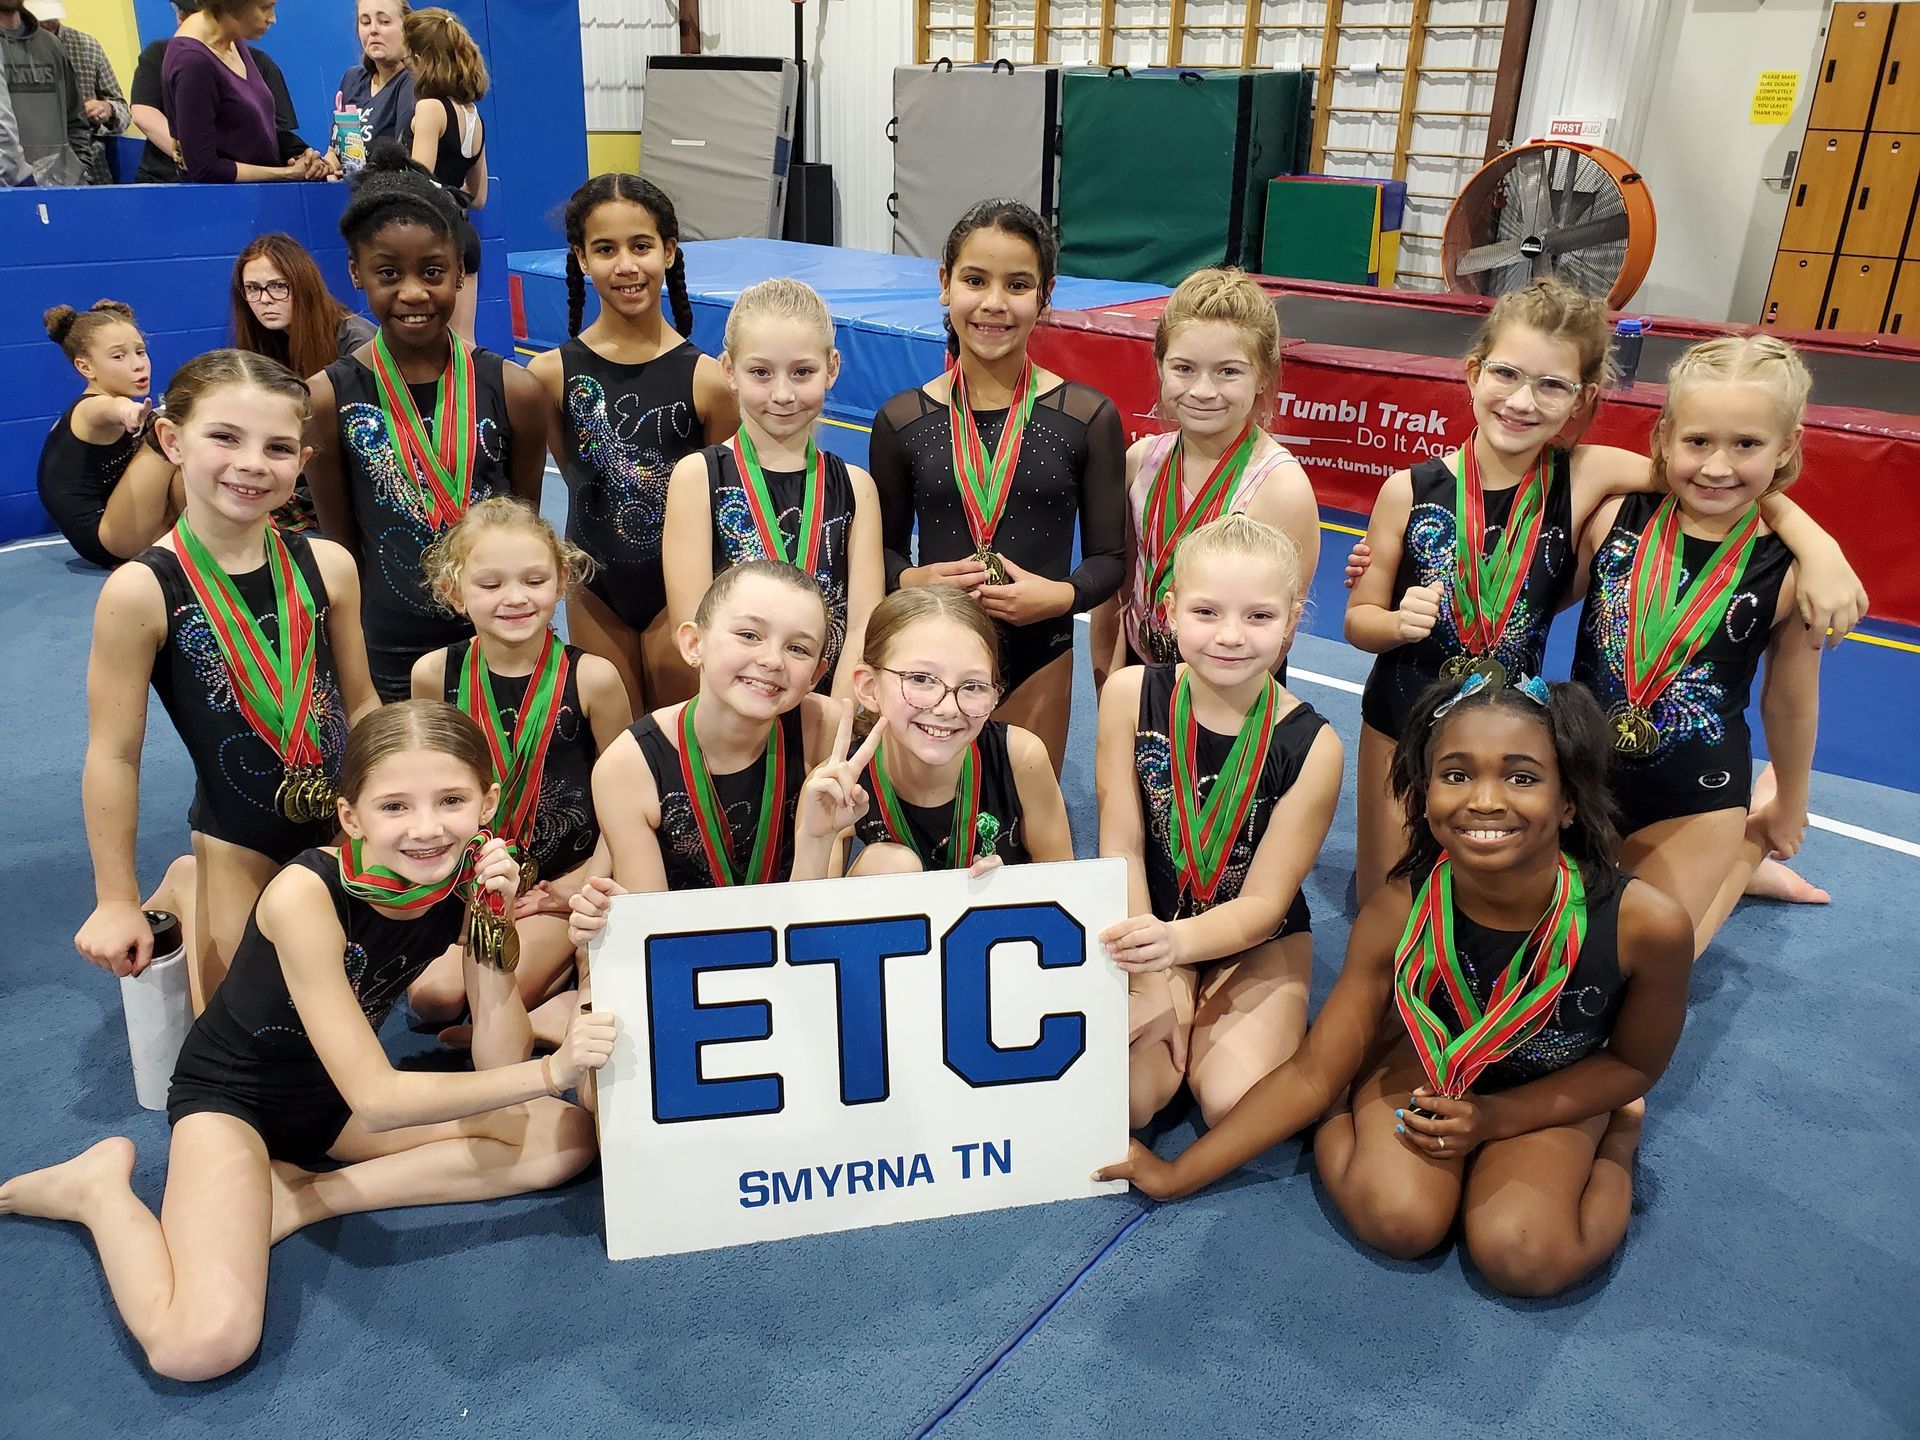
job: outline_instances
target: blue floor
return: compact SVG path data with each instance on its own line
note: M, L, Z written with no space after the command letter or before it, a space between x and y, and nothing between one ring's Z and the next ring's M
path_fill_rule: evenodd
M1128 1435L1897 1437L1920 1434L1912 1335L1920 1312L1920 1249L1909 1214L1920 1185L1920 1137L1907 1117L1920 1008L1908 931L1920 859L1816 828L1799 864L1836 895L1830 911L1744 906L1697 969L1690 1023L1671 1071L1652 1095L1631 1234L1616 1261L1575 1293L1549 1302L1497 1298L1454 1251L1402 1265L1363 1251L1335 1218L1297 1142L1202 1195L1157 1209L1124 1196L615 1266L602 1258L597 1174L554 1195L354 1218L305 1231L274 1251L265 1340L256 1359L229 1379L196 1388L151 1380L116 1322L85 1237L68 1226L0 1220L0 1436L341 1436ZM77 960L69 939L91 903L78 800L86 636L99 577L52 547L0 553L0 676L7 754L0 805L13 824L1 871L16 940L0 973L0 1087L10 1098L0 1175L50 1162L115 1131L140 1144L136 1189L157 1203L164 1172L165 1122L134 1107L114 982ZM1816 812L1910 842L1920 839L1912 755L1877 756L1910 732L1920 655L1849 643L1828 672ZM1364 659L1336 641L1345 537L1331 532L1293 687L1333 720L1352 750ZM181 843L191 775L156 706L146 750L140 872L151 882ZM1347 804L1308 886L1319 944L1316 1003L1337 971L1353 824ZM1079 695L1066 787L1083 850L1092 842L1090 696ZM398 1051L428 1048L395 1022L386 1034Z

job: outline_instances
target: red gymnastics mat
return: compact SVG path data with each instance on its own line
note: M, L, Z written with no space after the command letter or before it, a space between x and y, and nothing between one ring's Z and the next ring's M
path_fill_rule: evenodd
M1384 292L1365 287L1261 278L1279 309L1284 343L1280 395L1271 429L1303 459L1322 505L1368 513L1381 482L1393 471L1462 443L1473 423L1460 361L1491 301L1483 297ZM1843 337L1826 332L1781 334L1801 349L1815 380L1806 426L1806 468L1792 495L1841 542L1871 593L1875 617L1920 625L1920 568L1909 559L1920 536L1920 346L1888 338ZM1039 364L1103 390L1120 407L1132 438L1167 428L1151 415L1158 395L1151 346L1163 298L1049 315L1035 334L1031 352ZM1659 380L1682 349L1704 338L1754 329L1655 316L1634 387L1608 395L1583 439L1644 451L1665 394Z

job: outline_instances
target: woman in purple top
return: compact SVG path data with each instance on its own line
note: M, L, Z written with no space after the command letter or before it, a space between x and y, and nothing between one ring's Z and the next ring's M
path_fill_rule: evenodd
M289 138L284 144L277 130L274 101L246 42L259 39L273 25L277 0L204 0L197 14L188 17L168 46L162 72L163 93L185 180L218 183L324 179L334 172L334 162Z

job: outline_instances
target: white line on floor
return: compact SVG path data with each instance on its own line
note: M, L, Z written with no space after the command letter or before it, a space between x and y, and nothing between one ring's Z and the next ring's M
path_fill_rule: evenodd
M1920 859L1920 844L1905 839L1815 814L1808 814L1809 826ZM1363 692L1363 685L1348 680L1311 671L1295 666L1288 666L1288 681L1299 680L1357 695ZM1080 615L1075 618L1084 623L1088 616Z
M0 554L65 544L65 538L58 536L19 541L0 547Z

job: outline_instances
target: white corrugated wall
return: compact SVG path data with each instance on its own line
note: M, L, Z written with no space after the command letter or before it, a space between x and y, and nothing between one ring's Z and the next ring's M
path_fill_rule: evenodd
M853 247L885 251L891 248L892 231L885 200L892 187L892 155L884 130L892 114L893 67L913 61L912 0L809 0L804 9L808 82L806 158L834 166L839 243ZM700 8L703 52L717 54L791 56L793 52L793 6L764 0L704 0Z
M1536 13L1516 127L1515 143L1544 134L1552 116L1578 114L1611 117L1614 121L1609 148L1632 158L1643 142L1651 87L1657 80L1656 50L1671 8L1671 0L1540 0Z
M586 120L588 131L640 131L646 58L653 53L676 53L679 45L676 6L664 0L579 0Z

